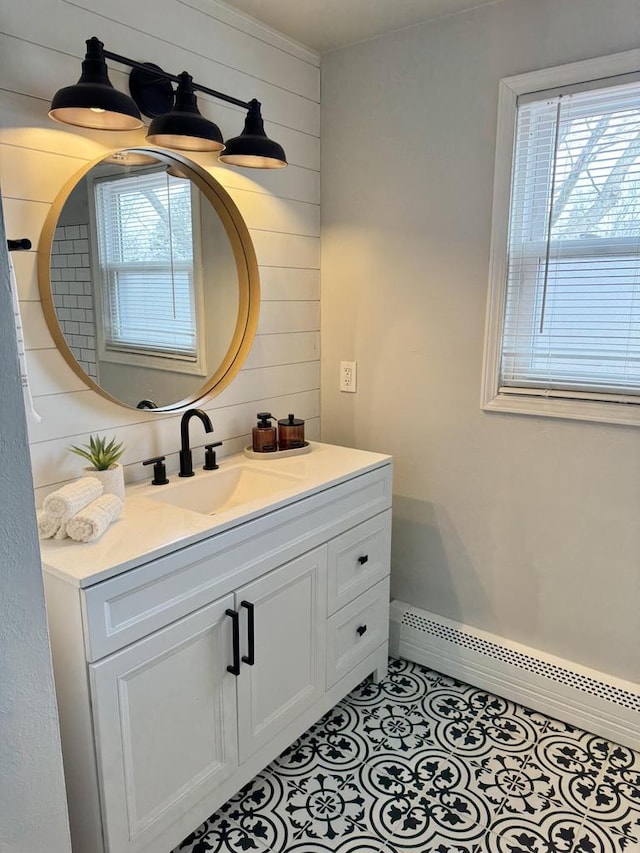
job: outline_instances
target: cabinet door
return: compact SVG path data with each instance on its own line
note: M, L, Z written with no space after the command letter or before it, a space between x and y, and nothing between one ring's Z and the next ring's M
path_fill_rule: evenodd
M232 663L231 622L225 609L233 607L231 594L90 667L95 731L106 844L108 851L139 851L209 793L238 766L235 679L225 668ZM208 815L205 799L202 820Z
M242 624L248 628L250 611L243 602L253 606L255 645L255 665L242 663L237 683L240 762L244 760L284 728L324 693L324 660L326 625L326 547L323 546L273 571L241 589L236 595L236 609L242 613Z

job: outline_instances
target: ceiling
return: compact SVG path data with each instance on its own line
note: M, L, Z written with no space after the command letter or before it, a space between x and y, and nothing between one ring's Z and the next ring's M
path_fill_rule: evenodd
M321 53L360 41L372 38L387 32L497 1L493 0L227 0L228 4L246 13L295 40Z

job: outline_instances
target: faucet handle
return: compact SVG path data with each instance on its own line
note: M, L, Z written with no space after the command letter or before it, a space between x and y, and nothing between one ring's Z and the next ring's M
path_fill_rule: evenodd
M141 463L145 466L152 464L154 465L152 485L161 485L168 484L169 481L166 475L165 456L159 456L144 461Z
M221 441L216 442L205 445L205 463L203 467L204 470L215 470L219 468L216 458L216 452L213 448L223 445Z

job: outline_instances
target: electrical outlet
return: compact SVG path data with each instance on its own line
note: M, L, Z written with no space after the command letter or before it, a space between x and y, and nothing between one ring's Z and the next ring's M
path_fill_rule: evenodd
M339 387L341 392L356 393L357 387L357 363L349 361L340 361L340 380Z

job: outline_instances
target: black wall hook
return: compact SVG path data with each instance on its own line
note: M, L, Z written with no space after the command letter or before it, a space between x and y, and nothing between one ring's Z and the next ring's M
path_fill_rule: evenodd
M26 238L20 239L7 239L7 246L9 251L31 250L32 244L30 240Z

